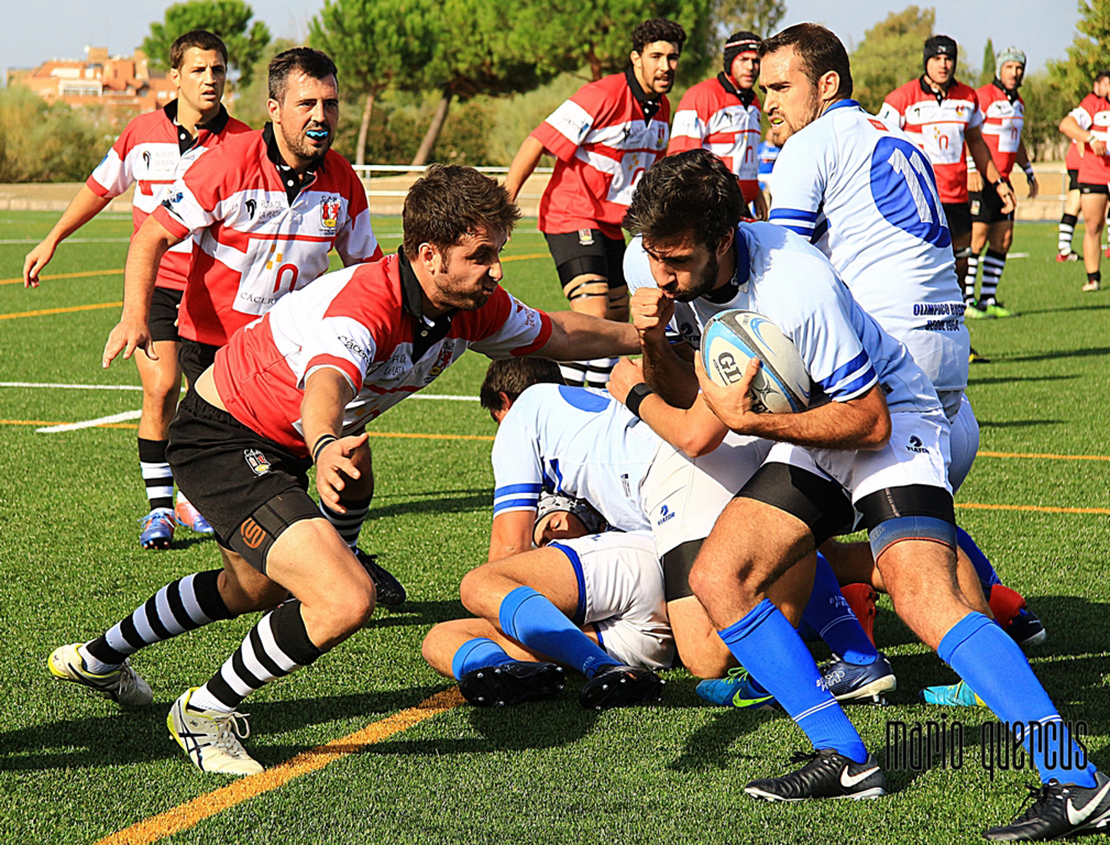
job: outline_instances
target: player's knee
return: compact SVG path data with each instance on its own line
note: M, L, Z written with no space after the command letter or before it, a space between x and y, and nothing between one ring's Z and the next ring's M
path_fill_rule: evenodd
M488 606L490 599L490 592L488 580L488 574L485 567L479 567L465 574L460 585L460 600L465 608L470 612L478 616L484 616L488 610Z
M364 626L370 619L376 603L376 591L372 581L368 577L336 591L329 602L328 612L336 629L346 632L352 632Z

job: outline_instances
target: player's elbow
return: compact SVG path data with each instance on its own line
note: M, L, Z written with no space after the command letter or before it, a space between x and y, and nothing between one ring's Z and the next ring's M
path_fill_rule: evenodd
M693 431L685 432L672 444L690 458L698 458L707 455L715 450L720 445L728 430L723 430L710 432L706 431Z
M857 449L875 451L883 448L889 443L892 427L889 413L884 412L875 416L863 429L861 439L857 446Z

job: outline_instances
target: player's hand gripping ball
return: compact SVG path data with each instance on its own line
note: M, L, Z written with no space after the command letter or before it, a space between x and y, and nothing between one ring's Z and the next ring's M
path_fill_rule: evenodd
M717 314L708 321L702 335L700 352L705 370L713 382L724 387L740 382L750 359L756 357L763 363L751 384L752 410L758 413L794 413L808 408L811 394L810 377L795 345L782 331L765 317L755 312L740 310L729 310Z

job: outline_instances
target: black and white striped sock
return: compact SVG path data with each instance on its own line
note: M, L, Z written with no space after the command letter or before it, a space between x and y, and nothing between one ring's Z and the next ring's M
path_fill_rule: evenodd
M972 253L967 260L967 270L964 281L964 301L967 303L974 302L979 262L979 255Z
M981 303L989 305L995 302L997 289L1006 263L1006 254L989 249L983 259L983 274L980 297Z
M368 495L365 499L355 500L340 499L340 505L346 509L345 513L337 513L322 502L319 506L322 513L347 544L353 548L357 545L360 530L367 516L372 497Z
M161 588L147 601L101 636L79 649L90 671L104 671L120 664L129 656L145 646L163 641L221 619L229 619L233 617L219 593L218 580L221 569L186 576Z
M314 661L324 652L309 640L301 612L301 601L293 599L263 617L250 631L237 651L227 660L216 674L192 695L189 703L198 708L228 712L235 710L244 698L267 683L281 678Z
M612 370L618 362L619 358L600 358L588 360L559 363L560 371L565 383L571 386L582 386L602 389L606 387Z
M1072 251L1072 243L1075 226L1077 222L1077 215L1063 214L1058 227L1058 254L1067 255Z
M173 508L173 491L174 483L170 467L166 459L166 450L168 441L138 438L138 447L140 467L151 509L162 508Z

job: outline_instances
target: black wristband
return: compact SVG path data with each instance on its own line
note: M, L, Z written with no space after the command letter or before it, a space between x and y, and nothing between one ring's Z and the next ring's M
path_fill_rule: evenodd
M319 437L313 447L312 451L313 463L317 462L319 453L329 444L338 440L336 436L327 432Z
M654 395L654 391L645 383L641 382L632 386L627 395L625 401L626 406L637 418L641 418L639 411L642 402L648 395Z

